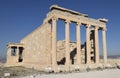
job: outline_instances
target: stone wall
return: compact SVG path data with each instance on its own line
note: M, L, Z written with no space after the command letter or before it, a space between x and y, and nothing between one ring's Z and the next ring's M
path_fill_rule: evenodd
M57 61L59 65L64 65L65 63L65 56L66 58L65 53L65 48L66 50L65 44L65 40L59 40L61 41L57 41ZM77 61L76 54L76 42L70 42L70 54L69 52L70 56L70 63L72 64L76 64L76 59ZM83 65L85 62L85 45L81 45L82 49L81 56Z
M24 51L23 56L23 61L25 65L32 65L34 68L36 64L37 65L39 66L42 65L42 66L46 65L50 65L51 61L51 56L50 58L51 50L51 28L50 24L46 23L39 27L34 31L30 34L21 40L21 43L24 44L24 49L23 53Z

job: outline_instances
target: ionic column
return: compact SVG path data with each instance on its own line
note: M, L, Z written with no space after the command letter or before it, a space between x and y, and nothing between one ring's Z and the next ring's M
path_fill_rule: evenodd
M76 30L76 35L77 39L76 37L77 41L77 64L80 65L81 63L81 44L80 31L80 27L81 23L77 23Z
M55 72L56 71L57 65L57 59L56 61L57 57L56 59L56 52L57 48L56 45L57 47L56 42L57 42L56 35L56 28L57 30L56 23L57 19L58 18L54 17L52 19L52 68Z
M103 58L105 65L107 62L107 53L106 40L106 29L103 29L102 32L103 46Z
M91 55L90 57L91 48L90 50L91 46L90 48L91 45L90 40L90 25L86 25L86 50L87 54L86 52L87 56L87 61L86 59L87 62L85 63L90 64L91 62L91 57L90 59Z
M65 34L66 46L66 54L65 52L66 56L66 64L65 62L66 66L69 66L70 64L70 42L69 44L70 40L70 34L69 29L70 31L69 26L70 22L71 21L67 20L65 22Z
M98 63L99 63L99 42L98 31L98 27L95 27L95 62Z

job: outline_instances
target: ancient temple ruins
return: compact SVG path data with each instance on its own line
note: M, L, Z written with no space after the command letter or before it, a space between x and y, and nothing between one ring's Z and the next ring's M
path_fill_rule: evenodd
M99 67L100 63L101 65L100 59L99 48L99 36L98 31L100 30L102 31L103 55L103 62L102 64L106 64L107 62L107 57L106 38L106 27L107 19L97 19L89 18L87 14L82 14L78 12L68 9L60 7L56 5L52 5L50 8L50 12L49 12L44 20L42 25L38 27L38 28L28 35L21 40L20 43L8 43L7 48L8 48L7 55L7 59L6 66L24 66L30 68L34 68L42 70L46 70L47 69L55 71L65 70L66 71L77 69L81 69L85 67L91 66L92 67ZM57 41L57 21L59 20L63 20L65 23L65 40L59 41ZM71 42L70 39L70 30L69 30L71 21L72 22L76 24L76 42ZM86 28L86 39L85 44L81 44L81 26L85 26Z

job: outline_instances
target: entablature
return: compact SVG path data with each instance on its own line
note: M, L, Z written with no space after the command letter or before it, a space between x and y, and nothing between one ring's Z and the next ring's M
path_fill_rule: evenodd
M51 10L47 15L47 17L44 21L44 23L50 21L51 21L52 17L55 17L59 19L66 20L70 20L71 22L75 22L76 23L81 22L81 24L86 25L88 24L92 26L97 26L101 28L106 28L106 24L108 20L104 19L99 18L101 19L96 19L90 18L85 16L85 14L82 14L75 11L70 10L63 8L57 6L57 10L55 7L56 6L52 7L55 9L51 9ZM62 11L64 10L68 10L69 11ZM59 9L63 9L63 10L59 10Z
M8 49L10 47L24 47L24 45L20 43L8 43L7 45Z

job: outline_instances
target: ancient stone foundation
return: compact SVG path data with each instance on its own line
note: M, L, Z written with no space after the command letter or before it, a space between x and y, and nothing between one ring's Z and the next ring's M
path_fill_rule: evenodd
M30 68L35 68L41 70L52 70L56 72L59 71L67 71L85 68L91 67L92 68L98 67L101 65L99 51L99 38L98 31L100 30L102 31L103 49L103 57L104 63L102 64L106 64L107 62L107 57L106 38L106 24L107 20L105 19L97 19L89 18L87 14L82 14L78 12L64 8L60 7L56 5L52 5L50 8L50 12L49 12L44 20L42 25L35 30L20 41L20 43L10 43L6 46L8 47L7 58L6 66L24 66ZM57 41L57 21L59 20L63 20L65 23L65 39L61 41ZM71 42L70 39L70 26L71 22L75 23L76 25L76 42ZM81 44L81 26L85 26L86 28L86 40L84 44Z

